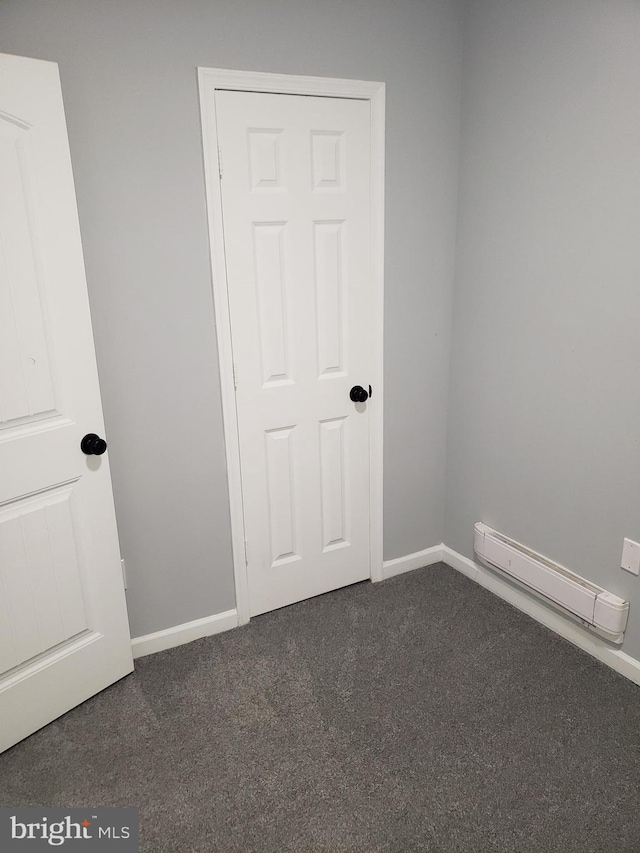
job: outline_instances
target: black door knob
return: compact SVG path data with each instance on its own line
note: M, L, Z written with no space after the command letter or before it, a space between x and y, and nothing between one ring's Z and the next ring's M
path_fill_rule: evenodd
M81 451L87 455L103 455L107 448L106 441L95 434L86 434L81 441Z
M351 389L350 394L350 399L354 402L364 402L368 399L369 395L368 393L362 386L356 385Z

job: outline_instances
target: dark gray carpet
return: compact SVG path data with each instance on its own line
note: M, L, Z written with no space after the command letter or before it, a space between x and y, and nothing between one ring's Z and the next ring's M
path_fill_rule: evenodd
M438 565L376 585L361 584L254 619L249 626L137 661L137 672L0 756L0 805L128 805L140 807L142 851L306 851L397 851L579 853L640 851L640 689L447 567Z

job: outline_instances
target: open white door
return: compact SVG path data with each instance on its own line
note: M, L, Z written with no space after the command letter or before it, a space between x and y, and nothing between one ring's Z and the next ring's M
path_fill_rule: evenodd
M104 434L102 414L71 166L58 69L54 63L0 54L0 752L130 672L133 666L107 455L83 454L80 442L87 433Z
M214 96L221 163L222 214L235 378L250 615L255 615L370 577L370 413L378 398L368 399L372 379L370 105L366 100L218 90Z

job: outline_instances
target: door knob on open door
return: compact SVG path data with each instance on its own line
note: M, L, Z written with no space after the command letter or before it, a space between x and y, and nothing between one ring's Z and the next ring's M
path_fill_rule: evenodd
M369 393L361 386L357 385L351 388L350 395L350 399L354 402L364 402L368 399Z
M81 451L87 455L103 455L107 448L106 441L95 434L86 434L81 441Z

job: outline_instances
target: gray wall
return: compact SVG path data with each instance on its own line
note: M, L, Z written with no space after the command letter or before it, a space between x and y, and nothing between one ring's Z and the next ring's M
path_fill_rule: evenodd
M0 4L0 50L56 60L61 66L112 464L122 550L128 562L130 616L134 636L228 609L234 604L226 482L210 282L195 66L202 65L379 80L388 83L387 173L385 557L392 558L441 542L472 557L472 524L480 519L632 600L626 652L640 658L640 581L618 569L623 536L640 540L640 67L640 4L635 0L484 0L466 4L461 172L449 430L446 435L449 341L456 208L462 4L451 0L216 0L135 0L3 0ZM447 446L446 526L443 513L445 439Z
M201 144L195 69L198 65L378 80L388 83L387 127L385 555L388 559L440 543L443 537L444 459L458 159L461 5L457 0L70 0L1 0L0 5L0 51L56 60L60 65L75 175L122 550L128 567L131 630L134 637L234 607L228 504L209 268Z
M623 537L640 539L640 4L634 0L484 0L469 4L465 28L460 205L452 361L445 542L456 550L472 557L472 525L479 519L631 600L632 613L624 651L640 658L640 580L619 569Z

